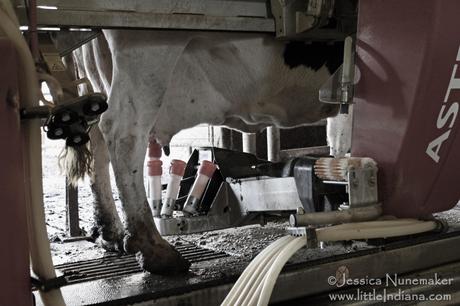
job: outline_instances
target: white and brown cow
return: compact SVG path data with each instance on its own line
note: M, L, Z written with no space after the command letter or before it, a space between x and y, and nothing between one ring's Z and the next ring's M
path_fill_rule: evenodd
M341 60L340 46L318 43L307 45L303 43L287 43L276 40L272 35L181 31L149 31L105 30L106 45L103 35L75 52L80 70L90 79L96 89L108 94L109 109L102 115L99 125L100 129L93 129L91 133L91 147L95 154L94 169L91 179L96 204L95 215L103 240L113 246L120 246L123 240L126 252L136 252L143 267L150 272L167 273L187 270L189 264L161 237L156 229L148 204L143 179L143 165L149 137L166 146L175 134L181 130L202 123L221 125L226 124L237 128L266 125L275 125L281 127L292 127L313 122L337 114L337 107L318 102L318 89L339 65ZM109 179L109 159L112 164L126 219L126 228L124 229L114 206Z

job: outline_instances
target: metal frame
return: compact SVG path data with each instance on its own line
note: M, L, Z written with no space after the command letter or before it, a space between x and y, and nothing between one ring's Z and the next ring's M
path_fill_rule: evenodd
M342 0L338 3L334 0L158 0L154 1L144 0L134 0L130 1L118 0L38 0L38 26L45 27L123 28L170 29L229 31L260 32L274 33L279 38L288 39L343 40L346 35L356 30L355 6L353 0ZM23 0L13 0L22 26L27 25L27 18ZM341 19L336 29L322 29L332 15Z
M252 224L264 224L264 219L259 217L266 212L292 212L297 210L302 204L299 199L295 182L294 177L278 178L257 178L240 179L222 183L212 203L210 210L206 215L192 216L188 217L154 218L155 224L161 235L172 235L196 233Z
M295 211L300 207L302 207L299 197L294 177L268 178L255 178L240 179L230 183L229 187L233 192L238 203L244 213L256 212L291 211Z
M268 5L265 0L246 0L242 1L224 0L158 0L154 1L144 0L123 1L119 0L99 0L95 1L87 0L76 1L68 0L37 0L38 10L38 27L70 27L101 28L130 28L163 29L209 30L228 31L265 32L275 32L274 20L270 17ZM21 25L27 25L27 17L22 0L15 0L14 2Z
M352 279L370 279L383 278L388 274L396 273L402 277L405 273L414 273L411 278L416 279L420 271L435 268L442 278L452 277L452 267L459 267L460 253L460 236L458 232L453 233L441 234L391 242L380 247L375 247L352 252L345 254L333 254L317 257L311 252L303 251L304 259L295 259L296 263L286 268L277 280L270 303L287 301L297 298L311 296L331 291L338 288L329 284L327 279L346 268ZM112 283L125 285L123 292L116 290L110 290L107 295L99 296L97 300L91 299L91 293L86 301L100 305L126 304L143 305L205 305L219 305L230 290L240 270L236 270L233 275L223 275L222 279L199 282L185 281L172 290L142 292L138 289L141 285L152 282L149 278L140 273L136 278L131 276L112 279ZM98 286L107 287L106 280L101 286L97 281L67 286L62 288L63 295L70 301L83 292L93 292ZM443 286L447 290L457 291L460 285L457 276L452 286ZM426 291L440 289L440 287L425 287ZM132 288L137 288L132 296Z
M78 97L77 87L73 85L73 81L70 77L70 75L60 59L59 53L58 52L48 36L42 35L40 37L40 50L44 57L51 75L59 80L66 90L64 91L65 95L61 101L55 101L59 103ZM65 200L66 198L66 231L69 237L78 237L82 234L79 222L78 193L78 186L74 186L70 184L66 176ZM53 67L58 67L57 69L53 69Z
M343 63L339 68L326 82L320 89L319 94L319 100L324 103L339 104L342 106L341 113L348 113L348 105L353 104L355 76L355 72L359 77L359 72L355 66L355 41L350 35L344 39L344 48Z
M302 0L271 0L271 7L275 18L277 31L276 33L277 37L292 37L319 26L324 25L332 14L334 6L334 0L312 0L308 1Z

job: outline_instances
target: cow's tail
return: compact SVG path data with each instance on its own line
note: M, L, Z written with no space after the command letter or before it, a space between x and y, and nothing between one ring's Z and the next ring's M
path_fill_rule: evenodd
M93 162L93 156L90 149L89 141L87 144L79 146L73 147L69 146L65 146L59 156L59 166L62 172L67 176L67 180L69 185L76 186L78 181L82 179L87 175L90 176L92 172Z

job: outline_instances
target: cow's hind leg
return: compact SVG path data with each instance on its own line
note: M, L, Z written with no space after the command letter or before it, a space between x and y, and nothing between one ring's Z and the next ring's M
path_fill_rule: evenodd
M95 224L92 235L95 238L97 238L104 248L111 251L123 251L123 247L124 229L115 207L110 180L109 171L109 167L110 163L108 149L99 127L96 126L91 129L90 135L91 139L91 151L94 157L93 170L90 177L91 187L94 198L94 216Z
M119 192L124 211L127 231L124 243L125 250L130 253L136 253L138 259L144 269L154 273L166 273L183 272L188 270L189 264L169 243L164 240L156 229L151 211L148 204L143 181L143 167L148 139L147 133L141 128L137 127L140 123L136 123L135 118L125 118L118 120L110 118L111 114L104 114L101 123L102 130L108 146ZM130 117L125 111L124 115Z

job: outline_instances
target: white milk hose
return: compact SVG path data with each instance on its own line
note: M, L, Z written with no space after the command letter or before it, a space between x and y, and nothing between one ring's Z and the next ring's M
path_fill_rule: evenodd
M279 239L270 245L263 251L257 255L247 268L244 271L226 298L221 305L235 305L238 299L243 295L242 293L250 290L252 285L256 279L253 277L256 273L260 273L266 263L273 257L278 254L281 248L294 239L294 237L290 236L286 236Z
M439 224L435 221L423 221L406 219L406 220L373 221L338 225L329 227L320 228L316 230L317 240L320 241L336 241L362 239L387 238L415 234L430 231L436 229Z
M268 272L264 278L263 285L257 304L258 305L268 305L276 280L282 269L289 259L301 248L307 243L305 237L297 237L286 245L286 247L280 252L275 261Z
M221 305L224 306L242 305L249 306L264 306L268 305L277 278L286 262L301 248L306 244L306 237L300 237L286 236L277 240L256 256L254 259L243 272ZM437 229L440 225L435 221L423 221L412 219L396 219L385 221L373 221L345 224L321 228L316 229L316 239L319 241L335 241L380 238L384 238L408 235L425 232Z
M47 236L43 203L43 196L41 154L41 143L40 120L36 119L27 121L22 123L24 138L24 161L26 172L26 185L28 189L25 196L28 214L28 230L31 261L33 271L41 280L52 279L56 277L51 257L49 241ZM4 36L11 40L17 50L20 66L19 72L20 76L19 78L20 82L19 86L21 101L21 107L27 107L38 106L38 83L33 59L27 44L19 30L19 24L10 1L6 0L0 0L0 36ZM65 305L62 295L59 289L39 293L45 305L56 306Z

